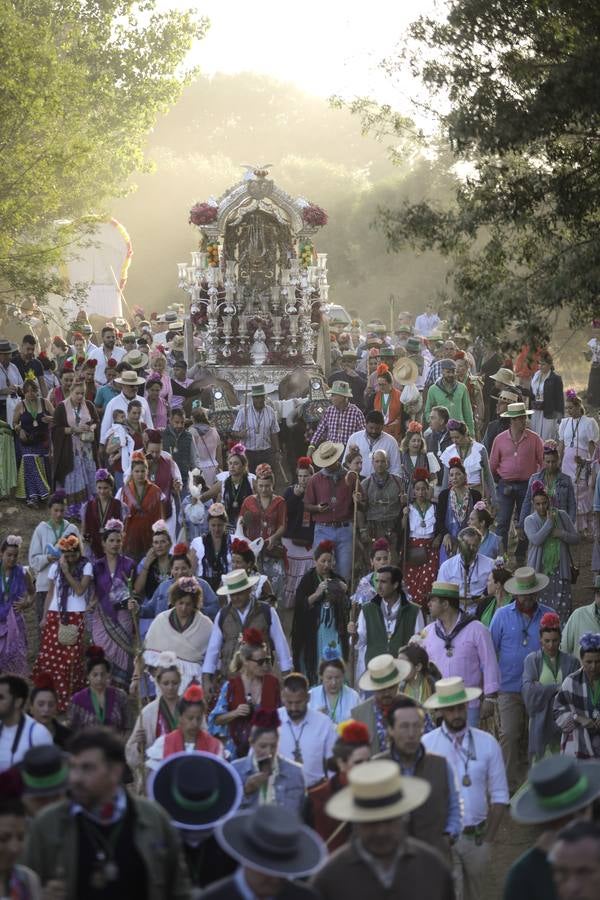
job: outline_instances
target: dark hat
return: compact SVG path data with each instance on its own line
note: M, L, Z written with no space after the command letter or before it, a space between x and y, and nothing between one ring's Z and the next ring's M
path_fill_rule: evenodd
M440 363L441 370L456 371L456 364L454 360L448 359L443 359Z
M511 802L511 815L517 822L532 824L540 824L560 819L585 807L600 795L600 762L577 760L561 755L556 755L540 760L530 771L527 784L524 790L515 796Z
M20 765L24 796L39 797L53 796L66 790L68 778L68 770L65 756L55 744L46 744L32 747L26 752Z
M176 753L166 758L152 774L148 789L149 796L165 809L175 827L191 830L209 829L233 814L241 802L243 790L241 780L232 766L215 755L200 751L190 753L184 752Z
M326 845L314 831L303 824L295 812L268 803L250 812L239 813L216 828L215 837L222 848L232 857L241 863L262 872L287 878L294 878L307 876L319 868L327 854Z
M5 338L0 338L0 353L10 353L14 352L17 348L17 344L10 341Z

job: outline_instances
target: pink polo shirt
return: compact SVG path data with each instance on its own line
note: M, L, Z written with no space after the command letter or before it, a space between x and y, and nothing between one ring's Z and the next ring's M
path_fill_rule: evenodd
M509 482L522 481L528 481L533 474L541 469L543 462L543 443L540 437L530 429L526 429L517 443L514 442L509 428L497 436L493 443L490 458L490 465L493 475Z
M480 621L473 621L457 634L452 643L452 654L448 656L444 641L437 636L434 622L430 623L421 633L422 637L420 642L428 654L430 660L437 666L443 678L461 676L467 687L481 687L485 695L498 692L500 681L500 674L496 654L489 630Z

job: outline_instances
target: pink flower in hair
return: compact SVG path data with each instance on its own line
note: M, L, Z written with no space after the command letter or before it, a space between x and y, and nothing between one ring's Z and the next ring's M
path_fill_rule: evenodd
M152 524L152 533L156 534L165 532L168 533L167 525L164 519L160 519Z
M480 500L475 503L473 508L476 510L481 511L486 510L487 512L487 505L485 501L484 500Z
M246 448L244 444L240 442L238 442L231 447L229 453L235 455L244 455L246 452Z
M574 400L578 399L577 391L573 388L569 388L566 392L566 399L571 401Z

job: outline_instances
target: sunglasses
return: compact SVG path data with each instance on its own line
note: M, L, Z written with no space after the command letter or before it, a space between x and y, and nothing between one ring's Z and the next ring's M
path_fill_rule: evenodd
M252 661L256 664L260 666L263 666L271 663L271 658L267 656L268 657L263 657L259 659L253 659Z

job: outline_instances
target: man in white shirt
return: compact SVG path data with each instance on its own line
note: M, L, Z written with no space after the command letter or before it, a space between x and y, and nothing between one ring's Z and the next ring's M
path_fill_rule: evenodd
M329 717L318 711L309 708L308 682L305 676L299 673L291 673L283 680L282 695L283 707L278 710L281 723L279 731L279 751L281 755L302 765L308 789L319 782L327 775L326 762L331 755L337 738L337 732Z
M441 564L435 581L458 584L460 597L464 602L465 598L469 601L469 611L474 608L476 599L486 595L487 589L487 581L495 565L495 561L479 552L479 548L481 541L481 535L476 528L470 526L461 530L458 535L459 552Z
M427 337L432 333L436 331L441 321L439 316L435 313L433 303L430 302L425 305L426 312L416 317L414 330L416 334L423 337Z
M239 644L239 640L243 630L250 627L258 628L264 634L268 633L276 655L278 664L283 674L291 672L292 661L287 641L277 612L268 603L258 600L251 600L252 587L257 583L259 576L249 576L245 570L234 570L222 576L222 586L217 589L218 596L227 598L228 602L216 615L203 663L202 676L204 690L208 697L212 694L214 675L218 670L227 677L230 662Z
M46 728L24 713L24 709L29 695L29 691L26 681L18 675L2 674L0 678L0 773L21 762L27 751L33 746L53 743L52 736Z
M366 415L365 428L350 435L347 443L344 461L353 446L358 448L363 459L361 474L365 478L373 474L372 456L375 451L384 450L387 454L389 472L394 475L400 475L401 469L399 446L395 438L383 431L384 423L383 414L378 410L372 410Z
M113 323L107 323L102 329L101 333L102 343L99 347L94 347L90 345L87 355L88 359L96 360L95 381L98 386L104 385L107 381L106 376L106 365L109 359L114 359L118 364L122 360L126 352L124 348L116 345L116 332Z
M100 444L105 446L108 433L113 428L113 414L115 410L122 410L127 414L129 404L131 400L135 399L139 401L142 407L141 420L149 429L153 429L153 422L151 412L146 399L138 394L138 386L145 383L143 378L139 377L135 371L124 370L113 382L121 388L121 392L106 404L102 420L100 434Z
M17 345L4 338L0 338L0 418L12 425L12 410L17 401L17 388L22 387L23 383L23 379L17 367L11 360L12 353L17 349ZM7 412L7 402L9 396L15 399L9 409L10 415Z
M274 466L277 457L281 455L279 444L279 433L280 429L274 409L266 403L266 387L262 384L252 385L251 392L251 402L245 401L244 405L240 406L233 425L232 430L236 438L244 442L250 470L255 473L256 466L262 463L267 463Z
M444 756L452 765L457 775L463 807L463 832L452 847L455 883L459 900L480 900L485 894L491 859L491 846L509 802L509 793L502 754L499 744L491 734L467 725L467 703L481 696L480 688L465 688L463 680L459 676L436 681L436 692L423 703L426 708L440 711L443 719L442 726L422 736L422 744L428 752Z

